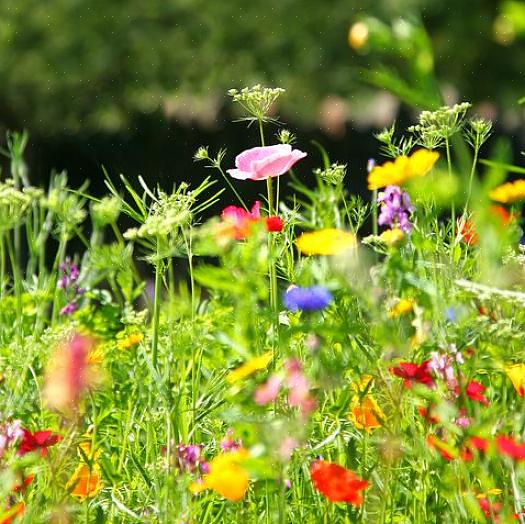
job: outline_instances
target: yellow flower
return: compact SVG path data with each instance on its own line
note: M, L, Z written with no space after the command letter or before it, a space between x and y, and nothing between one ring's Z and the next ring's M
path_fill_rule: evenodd
M506 183L495 188L489 194L490 198L495 201L506 204L511 203L518 201L525 200L525 179L520 179L513 182Z
M502 490L498 488L491 488L484 493L480 493L475 496L479 499L486 498L491 495L500 495L502 492Z
M263 356L256 357L243 364L239 367L232 371L227 375L226 380L230 385L249 376L258 371L265 370L273 357L273 353L271 351L261 355Z
M403 240L405 236L404 232L397 228L386 230L379 235L380 240L384 242L387 246L391 247L394 246Z
M440 156L437 152L424 149L419 149L410 156L399 156L393 162L389 161L381 165L374 168L368 177L368 188L372 190L381 188L390 185L401 185L408 180L417 177L424 177L432 168Z
M97 348L89 352L87 356L87 364L90 365L97 365L102 363L103 359L103 352L101 348L97 346Z
M297 239L296 244L299 251L307 255L336 255L348 250L356 247L356 239L353 234L345 231L333 228L329 228L309 233L304 233Z
M414 305L414 301L411 299L399 299L397 303L392 307L388 313L388 318L396 318L403 315L407 314L413 311Z
M212 489L227 499L233 501L240 501L245 495L249 485L249 477L247 471L241 466L242 462L248 458L249 454L247 450L242 448L238 450L221 454L214 458L209 464L209 473L203 476L202 482L195 482L190 485L190 491L195 494L207 489Z
M525 364L520 363L505 367L506 373L513 385L519 396L525 396Z
M368 392L372 389L373 385L373 377L370 375L363 375L358 382L353 382L351 386L353 390L357 393L363 393Z
M131 348L137 345L144 339L144 335L140 332L136 332L131 334L124 338L120 339L117 343L117 347L122 350L126 350Z
M368 40L369 34L369 29L367 25L363 22L357 22L350 27L348 34L348 42L349 46L355 50L358 50L365 46Z

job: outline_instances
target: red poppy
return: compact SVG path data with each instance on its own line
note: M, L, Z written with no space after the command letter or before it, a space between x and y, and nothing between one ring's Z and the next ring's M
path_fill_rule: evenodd
M490 205L490 211L501 220L502 225L506 226L513 220L516 218L514 214L509 213L509 211L502 206L496 205Z
M423 384L429 387L433 387L433 379L430 373L429 362L431 362L427 360L418 365L418 364L407 362L401 362L398 367L393 367L389 369L394 375L404 379L404 385L406 388L410 388L414 382Z
M316 460L311 467L311 478L315 488L333 502L348 502L355 506L361 505L363 501L363 497L361 492L367 488L369 484L367 481L360 478L353 472L339 465L321 460Z
M513 438L508 436L498 436L495 440L499 452L510 457L515 460L525 460L525 444L519 444L515 442Z
M502 505L500 502L492 503L492 505L486 497L481 497L483 498L478 498L478 502L480 507L487 519L494 517L494 522L499 522L499 514L502 509Z
M488 405L488 401L483 394L486 388L483 385L476 381L472 381L467 385L466 392L467 396L474 401L479 402L485 405Z
M39 450L42 456L47 456L47 448L55 444L60 440L60 436L48 430L44 431L38 431L32 434L28 429L23 429L24 434L20 443L17 454L20 456L30 452Z
M265 219L265 223L266 229L269 232L282 232L284 226L284 222L282 218L278 216L270 216Z

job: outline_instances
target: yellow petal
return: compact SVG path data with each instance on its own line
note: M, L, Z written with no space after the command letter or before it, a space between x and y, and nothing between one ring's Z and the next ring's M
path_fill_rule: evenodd
M249 376L258 371L266 369L273 357L273 353L271 351L261 355L263 356L256 357L243 364L239 367L232 371L227 375L226 380L228 383L232 384Z
M351 233L341 230L333 228L328 228L319 231L308 233L304 233L297 239L296 244L299 251L307 255L336 255L348 250L355 248L357 244L355 236Z

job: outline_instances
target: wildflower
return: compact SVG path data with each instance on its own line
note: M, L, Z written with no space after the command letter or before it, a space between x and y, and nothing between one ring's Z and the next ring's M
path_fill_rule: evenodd
M374 397L371 395L366 395L362 398L356 394L352 399L350 407L349 419L357 429L363 429L370 433L372 430L382 426L382 420L384 420L385 416Z
M231 89L227 92L232 98L233 102L239 103L244 110L252 116L252 120L266 121L270 119L267 116L278 98L286 91L281 88L269 88L263 87L258 84L250 88L244 88L240 91L236 89Z
M435 407L430 405L428 409L422 406L418 406L417 409L418 413L423 417L428 424L435 424L433 425L440 423L440 419L433 412L433 408Z
M249 376L258 371L265 370L273 357L273 353L270 351L258 357L256 357L243 364L231 372L227 375L226 380L230 385Z
M91 498L96 496L102 488L102 474L100 466L96 461L91 467L83 462L79 464L67 483L66 488L70 490L70 494L81 501L83 501L87 498Z
M60 314L63 315L69 315L78 309L78 298L84 294L85 290L80 287L77 282L80 275L80 272L77 265L71 262L69 256L63 263L59 265L60 276L57 283L57 288L63 289L69 302L61 309Z
M525 364L521 363L506 366L505 370L507 375L511 381L515 389L519 396L524 397L525 395Z
M28 429L23 429L23 435L18 448L17 454L21 456L33 451L39 451L42 457L48 454L47 448L55 444L60 440L60 436L48 430L44 431L38 431L32 434Z
M489 208L492 214L500 219L502 225L505 226L507 225L516 218L516 215L508 212L503 206L497 205L491 205Z
M343 164L332 163L330 166L324 169L319 168L314 170L314 174L319 177L326 182L336 186L342 183L346 175L347 165Z
M327 462L323 460L316 460L312 465L310 470L312 482L315 489L321 493L332 502L348 502L355 506L360 506L363 501L362 491L366 489L369 485L368 481L359 478L354 472L336 464Z
M234 206L232 205L225 208L221 214L221 219L223 223L228 224L232 226L232 234L231 236L237 240L243 240L249 236L252 225L260 219L260 202L256 201L252 207L251 211L248 211L241 207Z
M380 166L374 168L368 177L368 188L372 190L377 189L391 185L401 185L410 179L417 177L423 177L432 169L439 157L438 152L421 149L409 156L403 155L396 158L394 162L388 161Z
M478 236L475 231L473 222L469 220L463 219L458 219L458 230L460 237L466 244L470 246L474 245L478 243Z
M222 452L229 451L235 451L241 449L243 446L241 440L237 440L233 438L234 431L231 429L229 429L226 434L225 438L222 439L220 443L220 448Z
M507 436L497 436L495 440L499 452L503 454L508 456L514 460L525 460L525 443L519 444L511 437Z
M18 516L23 515L25 511L25 506L24 502L19 502L14 505L1 513L0 516L0 524L11 524L14 518Z
M391 373L396 376L404 379L404 386L407 388L411 388L413 383L418 383L426 385L428 387L432 387L434 384L433 379L430 373L430 361L428 360L418 364L407 362L402 362L396 367L390 368Z
M72 337L60 344L51 358L46 371L46 377L43 394L47 406L59 410L69 410L75 407L84 392L94 386L99 380L96 368L89 365L88 355L97 347L94 338L74 333Z
M396 318L407 314L412 312L415 304L414 300L410 299L399 299L395 305L389 310L388 315L389 318Z
M332 294L325 288L321 286L306 287L292 286L285 292L283 299L285 307L291 311L296 311L300 310L305 311L314 311L323 309L327 307L333 299Z
M414 210L407 192L403 191L398 185L388 185L383 192L378 193L377 202L381 204L380 213L378 219L378 225L388 225L393 229L397 228L406 233L410 233L412 229L412 225L409 219Z
M358 50L365 46L368 40L369 34L369 29L367 25L363 22L355 22L350 28L348 34L348 42L349 46L355 50Z
M177 465L180 471L193 473L197 469L201 463L202 445L196 445L190 444L188 445L180 444L176 446L175 455Z
M474 456L474 450L481 454L483 454L487 452L489 448L489 441L481 437L475 436L471 436L467 441L464 448L461 453L461 458L466 461L472 460Z
M269 232L273 232L278 233L282 232L284 227L284 223L283 219L279 216L269 216L265 218L265 226L267 231Z
M467 396L471 399L484 405L488 405L488 401L483 394L486 388L483 385L476 381L470 381L467 386L466 391Z
M308 379L303 372L301 363L296 359L289 359L286 364L286 382L289 390L287 399L288 403L291 407L299 407L303 415L306 415L314 409L315 405L315 400L310 394L310 387Z
M351 233L341 230L333 228L329 228L309 233L304 233L297 239L296 244L299 251L304 254L309 255L335 255L340 254L348 250L355 248L357 244L355 236Z
M249 458L249 452L243 448L237 450L224 453L217 456L209 463L209 473L204 475L201 482L194 482L190 487L190 491L195 494L207 489L212 489L227 499L236 502L243 499L249 486L249 478L248 473L242 465L243 461Z
M126 350L136 346L144 339L144 335L139 332L131 333L124 338L118 339L117 345L118 349L122 350Z
M439 439L434 435L428 435L427 440L428 445L434 448L445 460L450 461L457 458L457 452L452 446L445 442Z
M24 430L21 426L21 420L15 420L15 421L6 423L6 424L0 426L0 459L2 458L8 448L15 443L24 437Z
M458 386L453 365L456 364L460 364L464 363L462 354L458 352L456 347L452 344L451 349L452 354L433 352L431 352L429 366L434 372L437 375L446 382L450 391L456 391Z
M254 394L254 400L256 404L261 405L265 405L276 400L279 394L282 383L282 378L275 374L271 375L265 383L257 387Z
M513 203L519 201L525 200L525 179L520 179L515 181L503 184L490 191L489 196L492 200L502 203L507 204Z
M255 180L264 180L270 177L276 177L285 173L291 169L295 163L306 156L306 153L296 149L292 149L292 146L288 144L277 144L277 145L257 147L249 149L238 155L235 160L236 169L226 170L233 178L244 180L248 179Z
M392 247L400 243L404 239L405 235L401 229L395 227L392 229L388 229L384 231L379 235L379 239L387 245L387 246Z

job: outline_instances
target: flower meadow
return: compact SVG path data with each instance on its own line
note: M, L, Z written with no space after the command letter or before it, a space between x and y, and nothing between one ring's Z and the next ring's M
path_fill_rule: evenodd
M104 172L108 195L95 199L86 186L71 189L65 173L54 173L46 190L31 186L23 155L28 135L10 133L5 151L11 174L0 183L0 522L5 523L331 523L446 523L525 522L525 301L521 206L525 196L524 169L487 157L491 123L471 115L468 102L423 113L409 130L386 129L378 134L377 156L365 165L348 167L331 161L328 151L295 138L275 117L273 109L283 90L257 87L229 92L257 141L246 151L198 149L192 180L170 190L148 187L143 179L112 178ZM258 184L260 198L249 202L240 198L245 184ZM360 179L368 185L367 199L353 195L349 189ZM306 173L303 158L319 158L319 168Z

